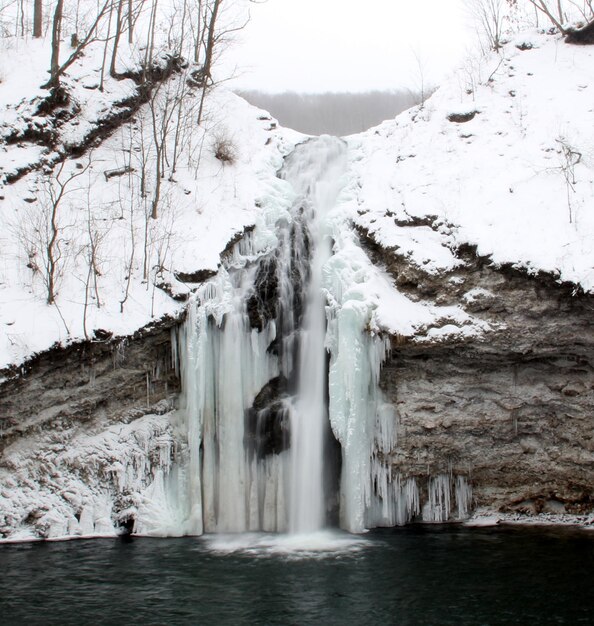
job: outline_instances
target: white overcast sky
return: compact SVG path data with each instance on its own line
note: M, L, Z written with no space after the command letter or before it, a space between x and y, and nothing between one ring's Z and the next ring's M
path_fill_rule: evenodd
M252 88L274 92L288 90L313 92L330 91L363 91L371 89L391 89L403 86L414 88L418 73L416 56L422 60L426 82L437 82L458 65L472 42L473 35L463 5L465 0L268 0L264 3L251 5L251 21L239 35L238 40L226 54L226 72L231 67L237 67L238 78L233 82L233 87Z

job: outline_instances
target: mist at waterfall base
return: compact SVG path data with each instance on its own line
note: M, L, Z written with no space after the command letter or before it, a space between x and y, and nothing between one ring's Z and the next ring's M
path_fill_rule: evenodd
M594 563L594 533L569 529L493 528L468 529L460 526L427 525L369 532L356 547L324 553L317 558L298 558L264 546L222 550L214 536L199 538L72 541L0 545L0 613L4 624L141 624L393 624L397 625L478 624L591 624L594 619L594 596L591 592L591 574Z

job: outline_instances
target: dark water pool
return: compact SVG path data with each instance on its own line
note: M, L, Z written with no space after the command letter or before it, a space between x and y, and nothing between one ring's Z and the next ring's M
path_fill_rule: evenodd
M212 538L100 540L0 545L0 624L83 624L87 625L118 624L198 624L203 625L292 624L385 624L404 625L473 624L594 624L594 534L587 531L514 528L467 529L458 527L420 526L369 533L360 542L331 543L327 552L317 545L307 554L292 552L292 547L259 537L226 539Z

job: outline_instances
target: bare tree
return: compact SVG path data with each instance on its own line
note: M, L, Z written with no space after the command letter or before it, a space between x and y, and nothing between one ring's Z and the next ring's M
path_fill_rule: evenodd
M514 0L466 0L466 4L467 10L472 18L476 21L478 27L487 39L487 43L491 49L498 51L502 45L503 23L506 11L506 5L513 4Z
M557 6L558 16L555 16L553 12L549 6L546 0L528 0L535 8L537 10L541 12L558 28L561 33L566 34L566 30L561 23L564 21L562 9L560 0L557 0Z
M72 226L63 222L61 214L61 205L64 197L75 189L71 186L73 181L85 173L91 163L90 156L88 164L64 177L65 161L60 164L54 178L44 178L37 205L32 205L29 212L22 221L17 234L28 260L28 265L35 273L39 273L45 287L47 304L55 304L58 284L63 275L69 254L67 249L70 244L70 239L67 233Z
M569 222L573 223L574 219L572 203L572 193L575 193L575 186L577 183L575 172L575 168L581 161L582 157L582 153L569 143L566 138L560 136L555 141L560 145L560 170L563 176L566 186L566 197L568 209Z
M110 12L112 5L112 0L107 0L101 5L95 18L85 35L82 39L78 40L74 51L61 65L59 60L60 52L60 41L62 30L63 0L57 0L56 9L55 7L52 31L52 52L50 68L50 79L41 87L49 89L58 89L60 82L60 78L64 73L76 60L87 46L96 39L99 26L106 14Z
M415 70L414 77L416 84L416 93L418 94L419 104L421 108L423 108L429 92L429 96L433 90L428 90L426 78L426 64L425 59L418 48L415 48L411 51L415 60Z
M101 247L109 232L110 220L102 222L96 219L91 194L92 185L90 179L86 187L86 206L85 227L87 240L81 250L82 257L87 268L86 276L83 281L84 287L83 322L83 331L85 338L89 339L87 328L87 315L90 299L94 299L96 308L101 309L101 303L99 289L99 278L102 274L101 267Z
M584 29L576 29L572 27L566 26L569 20L576 18L576 9L582 19L586 22L588 27L591 27L594 17L594 8L592 0L584 0L581 4L574 0L568 0L568 4L564 4L561 0L556 0L554 5L548 0L528 0L538 14L539 12L545 15L552 24L564 35L570 35L573 43L591 43L591 34L586 30L586 34L590 36L585 39L579 35L584 35Z
M43 11L43 0L34 0L33 25L33 37L38 38L42 37Z
M125 0L119 0L117 10L115 31L113 45L109 73L111 77L116 77L116 62L119 43L123 28L123 5Z
M54 12L52 28L51 61L50 62L50 80L46 83L45 87L53 89L57 88L59 85L59 60L62 22L63 8L63 0L57 0L56 6Z

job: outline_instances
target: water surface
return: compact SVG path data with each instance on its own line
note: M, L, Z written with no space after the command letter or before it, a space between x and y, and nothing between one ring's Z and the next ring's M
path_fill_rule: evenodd
M363 537L324 535L302 541L271 535L166 539L110 539L0 545L0 624L203 624L207 625L280 624L434 625L441 624L594 624L594 533L565 529L527 528L491 528L469 529L452 526L415 526L369 533Z

